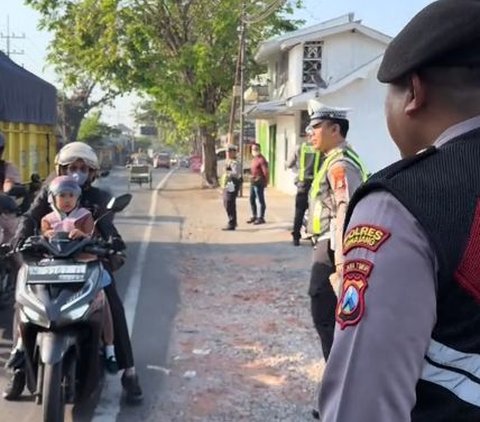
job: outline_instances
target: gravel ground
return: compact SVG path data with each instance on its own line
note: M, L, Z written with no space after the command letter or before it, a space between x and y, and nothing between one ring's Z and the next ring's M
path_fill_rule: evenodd
M218 231L225 219L218 193L210 191L185 191L173 189L170 199L168 189L164 194L167 199L176 201L179 213L185 217L182 233L182 268L177 269L180 274L181 305L176 319L170 346L170 361L167 368L160 368L166 375L166 387L158 411L164 421L309 421L324 363L321 354L320 343L311 321L307 291L311 250L307 243L298 248L291 247L289 231L293 198L271 191L267 191L267 225L254 227L242 223L248 218L247 199L239 199L240 228L235 232ZM190 176L184 183L196 182Z

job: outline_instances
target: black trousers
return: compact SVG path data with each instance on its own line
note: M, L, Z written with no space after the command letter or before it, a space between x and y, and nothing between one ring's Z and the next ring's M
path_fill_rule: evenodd
M237 212L236 207L237 189L233 192L229 192L224 188L223 195L223 201L225 209L227 214L228 220L228 227L236 227L237 223Z
M337 302L337 297L329 279L330 275L335 271L334 260L334 253L330 248L330 242L327 238L318 242L313 253L313 262L311 272L309 292L311 299L311 312L314 325L320 338L324 357L326 361L329 356L333 342L335 321L335 310Z
M105 287L104 290L107 296L109 303L112 316L114 332L114 341L115 353L118 366L121 369L125 369L134 366L133 354L124 308L115 285L115 281L112 274L110 274L112 278L111 284Z
M294 219L292 236L296 239L300 239L301 235L301 229L303 222L306 210L308 209L309 201L309 190L305 188L298 189L295 199L295 212Z

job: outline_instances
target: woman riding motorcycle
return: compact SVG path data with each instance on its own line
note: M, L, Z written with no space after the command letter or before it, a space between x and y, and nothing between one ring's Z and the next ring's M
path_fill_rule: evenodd
M72 142L64 146L57 155L55 161L56 176L67 175L73 177L82 188L82 193L79 204L91 212L95 220L106 213L106 207L111 198L109 193L97 187L91 186L99 169L98 157L92 148L83 142ZM112 276L112 283L104 288L109 302L113 318L115 345L115 352L119 368L124 370L121 380L127 403L136 404L143 400L143 396L135 369L133 355L123 305L116 289L112 272L120 267L122 263L112 261L104 266ZM45 186L38 195L28 211L20 221L13 244L18 247L30 236L34 234L35 230L39 225L42 218L52 211L48 198L48 186ZM22 394L25 385L24 354L22 350L12 350L11 357L7 362L6 366L14 371L13 376L3 394L4 399L15 400ZM102 237L110 242L114 250L123 250L126 246L114 225L113 214L109 214L99 220L96 227ZM17 332L15 320L13 333Z

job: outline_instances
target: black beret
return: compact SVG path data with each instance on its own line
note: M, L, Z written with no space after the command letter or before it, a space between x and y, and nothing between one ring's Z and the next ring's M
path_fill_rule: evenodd
M450 66L480 66L480 0L439 0L427 6L416 15L391 42L385 52L377 77L380 82L388 83L394 81L410 72L429 66L445 67Z

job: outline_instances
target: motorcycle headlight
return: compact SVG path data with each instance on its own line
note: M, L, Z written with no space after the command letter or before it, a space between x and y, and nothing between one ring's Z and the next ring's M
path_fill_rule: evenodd
M69 311L65 313L65 317L70 319L72 320L76 320L82 318L89 307L89 304L83 304L82 306L75 308L74 308Z

